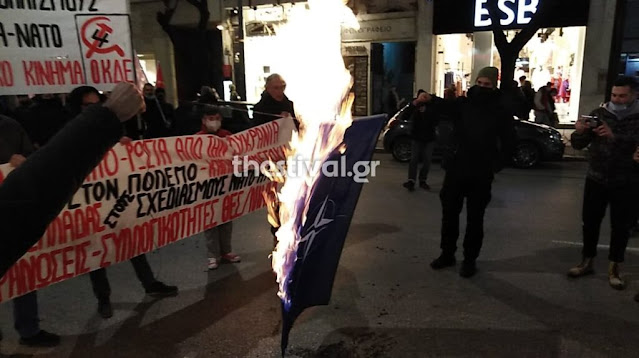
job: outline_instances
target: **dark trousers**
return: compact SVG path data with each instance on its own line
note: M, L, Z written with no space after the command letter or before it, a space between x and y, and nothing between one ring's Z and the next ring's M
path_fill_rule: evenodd
M606 211L606 207L610 204L610 217L611 233L609 255L609 260L615 262L623 262L630 232L636 218L637 202L639 191L634 184L611 188L587 178L585 183L582 215L583 245L583 257L596 257L601 223Z
M95 295L98 300L108 300L111 294L111 290L105 267L97 270L90 272L90 277L93 290ZM130 261L133 267L137 277L142 284L146 291L151 285L156 281L145 254L143 254L133 258Z
M38 312L37 291L34 291L24 295L13 299L14 328L22 338L28 338L34 336L40 331L39 322L40 321Z
M491 199L491 192L492 178L478 178L464 177L447 171L440 195L442 210L441 247L443 255L454 255L457 248L456 244L459 236L459 216L463 207L464 199L466 199L467 213L467 226L463 244L464 250L464 256L466 260L474 261L478 257L483 241L483 221L486 208Z
M417 179L421 182L426 181L429 172L435 141L427 142L418 141L416 140L412 140L411 151L411 159L409 163L409 168L408 179L414 181ZM419 177L417 177L417 168L421 160L422 166L419 172Z

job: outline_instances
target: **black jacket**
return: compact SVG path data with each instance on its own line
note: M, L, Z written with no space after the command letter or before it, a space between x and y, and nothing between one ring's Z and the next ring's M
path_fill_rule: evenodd
M43 146L70 120L71 116L63 106L61 102L57 99L38 99L28 108L23 126L33 143L39 146Z
M8 163L12 155L19 154L26 157L32 153L34 149L26 133L20 124L11 118L0 115L0 164Z
M511 159L516 141L516 135L513 116L503 104L502 94L500 90L494 90L482 95L480 88L476 86L468 90L468 97L460 97L445 104L453 122L453 133L449 145L453 153L446 168L448 173L479 178L492 178L494 172L498 171Z
M112 111L99 105L88 108L67 125L40 150L31 155L27 161L7 176L0 186L0 277L36 243L40 240L50 222L57 216L93 169L100 161L108 150L120 139L122 132L121 123Z
M407 109L405 115L410 117L412 121L412 126L411 135L412 139L423 142L433 142L436 138L436 128L439 122L439 118L441 114L440 106L439 106L434 103L430 103L414 106L413 102L412 100Z
M167 137L171 135L172 129L174 125L174 110L173 106L165 102L160 101L155 97L153 98L145 98L146 110L142 115L142 118L145 124L146 128L144 135L145 139Z
M282 112L289 112L294 119L296 117L294 109L294 104L285 95L283 101L278 101L265 91L262 95L261 100L253 107L253 125L261 125L277 119ZM296 121L296 127L297 125L297 119Z
M582 135L574 131L571 137L572 148L581 149L589 146L589 167L587 177L601 184L613 187L629 184L639 184L639 168L632 158L639 142L639 101L635 101L632 107L620 118L614 113L605 107L596 108L590 115L595 116L609 125L615 137L612 141L606 138L597 136L588 128Z

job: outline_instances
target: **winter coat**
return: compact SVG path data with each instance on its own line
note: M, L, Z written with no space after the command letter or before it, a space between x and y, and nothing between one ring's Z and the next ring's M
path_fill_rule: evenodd
M57 99L38 99L28 108L23 126L33 143L43 147L72 117L63 106L61 102Z
M160 101L155 97L153 98L145 98L146 110L142 115L146 128L144 135L145 139L167 137L171 135L174 124L174 111L173 106L165 102Z
M639 143L639 101L635 101L633 105L620 116L610 109L610 103L591 112L591 116L597 117L602 121L608 124L614 135L614 140L598 136L588 129L582 134L573 131L571 137L572 148L581 149L589 147L589 165L587 177L598 183L611 187L620 186L632 183L639 183L639 168L632 158Z
M262 95L261 100L253 107L253 125L255 126L267 123L274 120L278 119L280 114L283 112L289 112L294 119L296 117L294 109L294 104L285 95L283 101L278 101L265 91ZM295 120L297 127L298 123L297 120Z
M452 153L446 154L448 162L445 166L448 174L467 176L478 178L493 179L493 173L499 171L510 159L516 143L516 136L513 117L503 103L502 94L499 89L483 94L476 85L468 91L468 97L461 97L446 104L448 111L453 122L453 131L449 145L449 149Z
M12 155L19 154L26 157L32 153L34 149L26 133L19 123L11 118L0 115L0 164L8 163Z
M29 159L7 176L0 186L0 277L36 243L40 240L50 222L54 220L86 178L111 147L118 142L122 134L121 123L113 112L99 104L88 108L73 120L61 131L50 140L47 146L31 155Z
M413 101L411 101L404 115L412 119L412 124L411 137L413 140L428 143L436 140L436 128L439 122L440 112L439 106L433 103L422 104L418 106L415 106Z

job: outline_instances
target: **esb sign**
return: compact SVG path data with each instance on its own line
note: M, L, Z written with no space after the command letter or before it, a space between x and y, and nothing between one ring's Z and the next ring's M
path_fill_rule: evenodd
M492 23L488 9L488 2L496 1L500 21L499 25L503 29L521 29L528 25L543 8L544 17L539 19L541 28L581 26L587 25L590 5L590 0L468 0L462 1L434 0L434 11L433 34L459 34L490 30Z
M523 25L527 24L531 21L532 17L537 11L539 4L539 0L498 0L498 7L501 13L500 25L504 26L513 25L511 24ZM489 12L486 6L487 0L475 0L475 7L474 26L479 29L480 28L491 26L492 22Z

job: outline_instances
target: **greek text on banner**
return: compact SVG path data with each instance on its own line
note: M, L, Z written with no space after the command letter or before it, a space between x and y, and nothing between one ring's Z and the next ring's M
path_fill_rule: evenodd
M118 263L186 238L264 207L264 193L272 193L276 184L263 175L234 175L232 160L234 156L248 157L260 162L269 159L276 162L285 158L285 147L289 143L294 125L291 119L280 119L225 138L209 135L199 135L135 141L125 146L118 144L108 152L60 214L49 226L42 239L0 279L0 302L97 269ZM8 164L0 167L0 178L5 178L12 171Z

